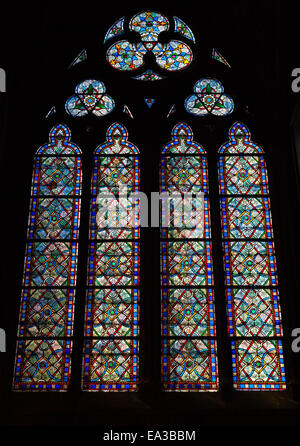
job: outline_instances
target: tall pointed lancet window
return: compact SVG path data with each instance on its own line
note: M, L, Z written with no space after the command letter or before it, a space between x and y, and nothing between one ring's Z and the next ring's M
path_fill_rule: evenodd
M139 207L137 194L139 190L139 149L128 141L127 129L117 122L109 127L105 143L97 147L95 154L91 193L89 251L87 294L85 325L85 338L82 389L88 391L135 391L138 387L138 356L139 284Z
M279 304L277 275L267 173L263 150L260 146L251 141L250 132L244 124L237 122L229 129L229 141L220 148L219 174L225 273L225 279L229 336L231 337L234 388L238 390L278 390L285 389L285 373L281 338L282 334L281 316Z
M81 185L81 151L71 140L69 127L59 124L50 131L49 143L42 146L36 152L32 183L30 208L19 324L14 379L14 390L27 390L64 391L68 389L70 379L73 326L74 300L76 281Z
M208 175L206 153L203 147L193 140L192 128L182 122L173 127L171 142L162 149L160 189L162 203L161 214L161 274L162 296L162 377L164 391L214 391L218 388L214 302L209 202Z

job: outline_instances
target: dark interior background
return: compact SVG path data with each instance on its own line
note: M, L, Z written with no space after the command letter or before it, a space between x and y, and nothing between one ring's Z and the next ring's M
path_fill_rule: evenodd
M0 65L7 72L7 93L0 93L0 149L2 218L0 327L5 329L7 337L7 353L0 353L0 378L1 426L29 428L39 426L65 427L144 426L199 426L204 429L213 426L275 426L280 427L295 426L300 413L300 355L291 351L291 330L300 326L299 235L299 178L293 132L299 95L291 91L291 71L300 64L296 35L296 16L292 2L247 0L215 3L185 2L172 4L151 2L123 5L87 2L81 5L48 4L8 6L2 17ZM141 272L141 294L143 298L141 320L141 390L137 393L83 393L80 389L81 361L87 250L89 178L94 147L105 140L106 129L116 120L127 127L130 140L140 148L143 192L158 191L158 167L161 147L169 141L171 129L181 120L192 126L195 139L207 149L209 166L219 360L221 387L219 393L162 393L160 387L159 231L155 228L142 230ZM72 139L83 150L83 196L77 295L75 316L71 387L68 393L15 393L11 391L30 192L33 156L37 148L47 141L50 129L61 121L71 127ZM288 388L286 392L232 392L230 353L226 335L221 236L217 182L217 148L226 141L229 127L238 119L250 128L253 140L264 147L268 166L284 332L284 343ZM132 75L113 70L105 60L105 52L112 42L102 45L106 30L118 19L148 9L158 11L169 17L176 15L186 22L195 33L196 45L191 45L195 57L190 67L180 72L167 74L167 79L156 82L142 82L131 79ZM235 112L224 118L210 116L199 118L186 113L183 103L198 79L206 76L216 77L223 83L225 90L235 101ZM73 94L75 86L86 77L102 80L116 103L115 111L104 117L71 118L64 111L65 100ZM210 58L211 48L217 48L231 64L232 70ZM87 48L88 60L68 70L68 66L83 48ZM143 102L146 97L156 98L151 110ZM131 109L134 119L123 113L124 103ZM46 119L46 114L54 104L57 110L56 114ZM165 118L173 103L177 113ZM164 38L172 36L171 30ZM154 71L161 72L153 65Z

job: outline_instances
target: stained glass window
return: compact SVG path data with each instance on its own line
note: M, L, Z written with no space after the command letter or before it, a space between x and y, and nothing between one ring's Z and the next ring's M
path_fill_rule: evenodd
M164 79L164 77L159 75L152 70L150 68L143 73L139 75L131 77L133 78L133 79L145 81L152 81Z
M73 329L74 302L76 279L81 186L81 150L71 142L71 134L69 128L63 124L59 124L50 131L49 143L42 146L36 152L31 192L31 197L20 313L13 390L44 390L65 391L69 386Z
M221 82L215 79L209 78L204 78L197 81L194 87L194 93L186 98L185 103L185 107L186 111L194 115L203 116L210 114L217 116L225 116L231 114L234 109L234 101L229 96L224 94L224 88Z
M54 106L52 106L45 116L46 119L50 117L52 115L56 113L56 107Z
M191 30L181 19L175 16L174 15L175 31L182 35L188 39L192 40L195 44L195 38L192 31Z
M70 69L71 68L79 63L84 62L86 59L87 61L87 53L86 49L83 49L75 58L71 63L68 68Z
M214 48L212 50L212 56L211 54L212 59L216 60L217 61L222 63L228 67L231 68L231 66L223 56Z
M144 11L133 16L129 23L129 30L134 31L140 35L141 42L136 43L132 43L127 40L121 40L111 45L107 52L107 62L115 69L123 71L132 71L137 69L144 65L144 57L148 52L152 53L158 66L168 71L176 71L184 69L191 64L193 57L191 48L185 43L180 40L172 40L167 43L160 43L159 38L160 34L164 31L168 31L170 26L168 19L162 14L151 11ZM191 30L179 19L175 17L175 32L183 35L194 42L194 37ZM148 70L140 77L135 77L135 79L150 80L157 80L162 78L154 73L150 78Z
M90 114L100 117L108 114L115 108L115 102L106 92L106 88L103 82L97 80L89 79L77 85L75 89L75 94L66 101L65 108L67 113L74 117L81 117Z
M139 291L139 207L137 194L139 189L139 152L136 146L129 142L126 128L118 123L109 126L106 142L96 148L91 192L89 258L85 328L85 344L84 348L82 389L88 391L135 391L138 387L138 351Z
M248 127L237 121L229 130L229 141L220 148L219 175L224 256L225 280L227 303L228 331L231 338L234 388L238 390L276 390L285 389L285 376L282 346L282 330L278 291L278 286L270 205L267 171L262 148L253 142Z
M120 35L124 33L124 22L125 18L123 17L122 17L113 24L108 30L106 34L104 39L104 43L111 39L112 38L118 35Z
M162 195L161 220L161 273L162 295L162 370L163 388L167 391L215 391L218 387L215 329L214 298L211 245L208 175L206 153L203 147L194 141L191 128L182 122L173 127L171 142L162 149L160 189Z
M148 108L151 108L155 101L155 99L153 98L145 98L144 100Z

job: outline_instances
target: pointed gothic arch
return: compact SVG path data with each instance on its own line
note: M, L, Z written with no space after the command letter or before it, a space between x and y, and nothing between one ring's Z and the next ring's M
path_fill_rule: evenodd
M78 233L80 220L81 188L81 152L78 146L72 143L70 130L65 124L59 124L50 130L49 143L45 144L36 151L32 181L31 198L23 279L22 296L19 318L18 336L14 380L14 390L37 390L64 391L68 389L70 379L74 308L77 267L78 243Z

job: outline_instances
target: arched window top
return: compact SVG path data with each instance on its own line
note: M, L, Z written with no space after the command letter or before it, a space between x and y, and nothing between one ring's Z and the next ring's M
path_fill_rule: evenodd
M204 78L197 81L194 87L194 92L196 93L209 94L219 94L224 92L224 88L221 82L216 79L212 78Z
M128 141L128 133L126 129L122 124L118 123L113 123L108 129L106 136L106 141L102 144L97 147L95 151L95 155L108 154L117 154L122 155L139 154L139 149L133 144Z
M171 134L173 139L163 148L162 153L163 155L172 154L206 154L205 149L199 144L193 140L193 133L191 127L184 123L180 121L173 129Z
M37 150L36 155L80 155L81 151L78 146L71 142L71 132L69 128L64 124L58 124L52 128L49 135L49 143L44 144Z
M88 95L105 93L106 92L106 88L103 82L102 82L98 80L91 79L87 79L82 82L76 86L75 91L75 93L80 94Z
M244 154L263 153L263 149L255 143L251 141L251 135L249 130L244 124L240 122L235 122L229 130L229 136L230 140L226 143L220 147L219 152L221 154Z

